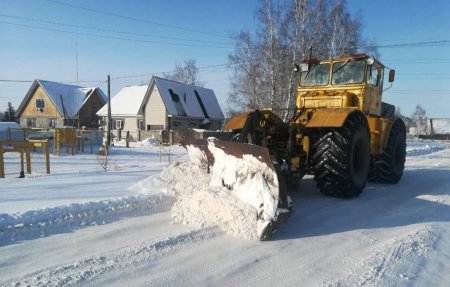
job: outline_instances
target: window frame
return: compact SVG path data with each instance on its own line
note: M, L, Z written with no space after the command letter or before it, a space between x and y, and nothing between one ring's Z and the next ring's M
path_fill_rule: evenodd
M115 129L117 130L121 130L123 129L123 125L124 123L123 119L116 119L115 122Z
M36 107L36 109L45 109L45 100L42 98L36 98L36 103L35 101Z

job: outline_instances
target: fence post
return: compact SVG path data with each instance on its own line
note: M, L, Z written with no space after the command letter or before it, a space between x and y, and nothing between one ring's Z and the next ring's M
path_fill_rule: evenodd
M5 177L4 166L4 156L3 147L1 143L0 144L0 178L4 178Z
M21 169L19 177L22 178L26 177L25 176L24 169L24 160L23 149L20 149L20 157L21 165Z
M30 142L26 142L25 147L26 159L27 173L30 174L31 174L31 144Z
M50 165L49 148L49 144L47 140L43 145L44 145L44 149L46 160L46 168L47 174L50 174Z

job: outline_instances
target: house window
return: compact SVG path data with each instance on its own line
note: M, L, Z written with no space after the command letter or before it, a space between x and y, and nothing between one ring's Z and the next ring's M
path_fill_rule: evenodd
M119 130L119 129L123 129L123 120L116 120L115 123L116 129Z
M140 130L144 130L145 125L144 127L144 121L142 120L138 120L138 124L137 122L138 128Z
M39 109L44 109L45 107L45 103L44 99L36 99L36 108Z
M177 121L173 121L173 127L179 127L181 124L181 122Z
M36 127L36 119L34 118L27 118L27 127L32 128Z
M50 118L49 121L49 127L51 128L55 128L56 126L56 118Z

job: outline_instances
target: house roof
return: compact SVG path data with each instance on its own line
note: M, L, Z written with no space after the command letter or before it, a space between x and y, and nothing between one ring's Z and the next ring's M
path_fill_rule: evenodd
M431 118L433 127L433 132L436 134L445 134L450 133L450 118Z
M6 131L8 129L20 129L20 125L18 123L14 122L0 122L0 131Z
M128 86L121 89L116 95L111 98L111 114L115 116L135 116L139 115L139 109L142 103L149 85L141 85L139 86ZM105 104L97 113L97 115L102 116L107 116L108 110L108 104Z
M213 90L205 88L178 82L157 77L153 77L149 87L156 85L160 93L169 115L174 116L183 116L201 118L224 119L224 116Z
M33 83L27 94L20 105L17 111L17 115L21 113L25 107L36 88L40 86L51 100L61 115L65 115L69 118L75 117L86 101L97 91L105 103L107 100L106 96L100 88L96 87L92 87L88 88L84 87L37 79Z

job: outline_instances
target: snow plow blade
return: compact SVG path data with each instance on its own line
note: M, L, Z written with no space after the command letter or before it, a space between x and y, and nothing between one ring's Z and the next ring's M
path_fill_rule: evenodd
M287 195L286 186L283 179L280 182L281 174L279 166L273 163L269 153L265 147L236 142L213 139L206 140L192 140L183 144L189 152L190 161L207 169L211 176L210 186L220 186L225 187L238 198L254 207L256 211L255 214L256 230L259 240L267 240L278 228L282 223L287 221L292 211L292 205L290 199Z

